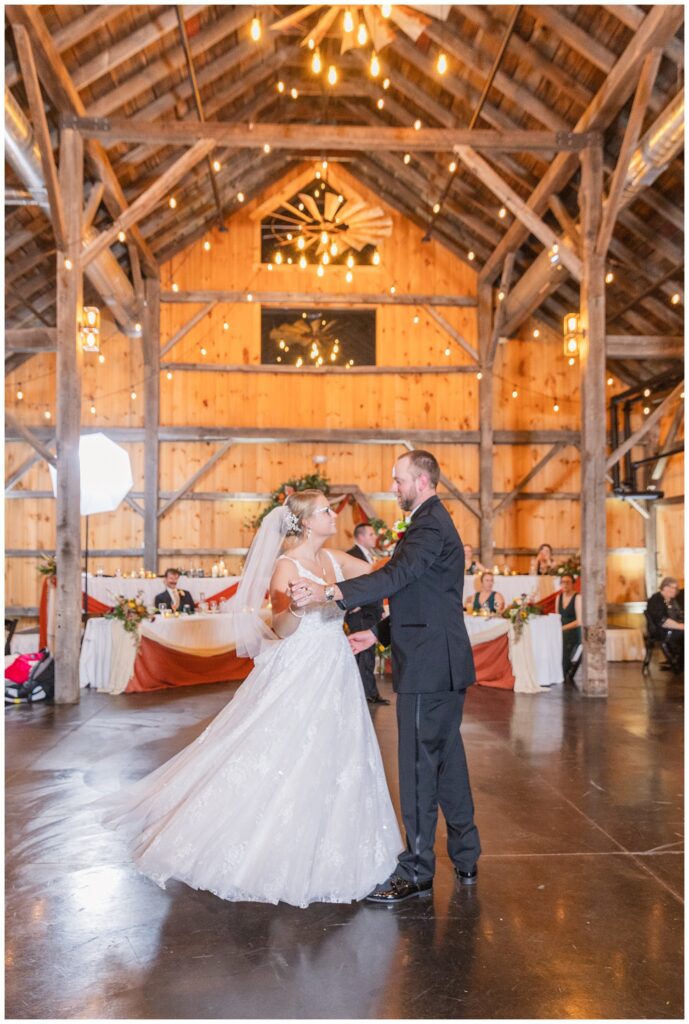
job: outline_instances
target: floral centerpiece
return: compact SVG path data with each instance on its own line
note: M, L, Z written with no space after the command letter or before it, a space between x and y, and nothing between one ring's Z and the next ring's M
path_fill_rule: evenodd
M247 526L257 529L265 517L275 508L283 505L289 496L298 491L313 489L319 490L327 495L329 491L329 483L326 477L318 473L312 473L299 478L293 478L284 482L271 494L269 504L255 517L247 522Z
M138 626L145 619L152 618L147 607L143 602L143 592L139 591L135 598L127 598L122 595L115 595L115 604L111 611L103 617L120 620L125 631L133 635L136 643L138 639Z
M532 603L524 593L520 598L515 599L509 607L504 611L503 616L511 622L514 628L514 632L515 642L520 642L524 626L530 617L543 614L542 607Z
M551 570L550 575L562 576L566 574L572 575L575 580L581 575L581 558L579 552L577 554L570 556Z

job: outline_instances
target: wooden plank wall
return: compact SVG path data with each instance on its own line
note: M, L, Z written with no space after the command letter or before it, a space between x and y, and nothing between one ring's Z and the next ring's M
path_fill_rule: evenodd
M478 382L473 373L383 378L377 376L283 377L273 373L251 374L174 373L170 381L163 370L161 382L161 422L165 425L382 429L478 429ZM260 266L258 228L250 214L262 196L242 208L229 222L227 234L209 230L210 253L200 240L162 269L162 288L247 290L356 291L476 295L476 273L435 243L421 243L421 231L390 209L394 233L381 247L381 266L355 267L352 285L345 284L345 268L329 268L321 280L311 268ZM559 341L533 338L499 345L496 363L495 429L579 429L579 367L568 367ZM312 472L314 454L328 457L323 469L333 483L358 483L365 492L388 491L392 461L398 450L390 446L312 444L238 445L197 484L200 491L269 492L288 477ZM123 336L105 322L102 365L94 354L84 358L82 423L92 426L143 426L143 362L140 342ZM260 364L260 307L253 302L217 305L166 357L174 362ZM377 316L378 365L465 365L470 359L421 308L381 306ZM261 507L254 502L181 501L160 523L160 548L245 547L252 537L246 522ZM517 500L495 520L496 547L534 548L546 541L557 547L579 547L579 500ZM6 406L26 424L54 422L54 356L41 354L6 378ZM51 548L54 544L54 504L52 500L7 501L6 546L10 548ZM116 513L91 518L89 543L92 548L143 547L143 519L124 504ZM197 442L161 444L161 490L173 491L212 455L216 445ZM611 603L644 599L644 557L642 552L608 555L608 598ZM578 449L566 446L528 485L527 492L580 492ZM548 446L498 446L494 473L496 491L509 491L548 451ZM659 566L662 573L681 573L683 505L659 508ZM643 548L642 518L626 503L612 499L607 504L609 548ZM459 490L478 491L478 449L469 445L437 446L443 469ZM6 604L32 607L38 603L39 583L34 559L7 559ZM165 341L200 307L171 303L162 307L161 334ZM442 309L443 316L475 346L476 309ZM478 544L478 520L454 500L447 505L464 539ZM39 463L22 479L16 490L51 490L47 469ZM670 460L663 485L667 494L683 493L683 457ZM6 444L6 476L31 453L25 443ZM96 559L91 568L138 570L143 558ZM143 444L129 444L136 491L143 491ZM208 572L214 557L161 557L161 564L203 565ZM349 509L341 517L337 543L350 546L353 524ZM374 500L377 513L390 524L399 514L395 501ZM509 566L526 572L528 556L507 556ZM354 188L373 204L385 205L356 181ZM224 559L234 572L240 570L240 557ZM20 382L25 398L19 403L15 395ZM616 380L610 394L625 388ZM347 173L337 168L340 179L347 184Z

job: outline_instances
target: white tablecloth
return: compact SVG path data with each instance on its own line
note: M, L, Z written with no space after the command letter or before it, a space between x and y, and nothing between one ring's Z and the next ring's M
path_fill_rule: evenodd
M135 598L139 592L143 592L145 605L153 605L155 596L165 590L164 578L146 579L123 577L101 577L88 575L88 595L103 604L114 606L114 595L122 595L128 598ZM209 602L217 594L227 589L239 581L239 577L223 577L189 578L182 576L179 580L179 588L189 591L196 604L201 600L202 593ZM82 575L82 591L84 586L84 580Z
M553 614L542 616L533 616L525 623L520 640L516 640L513 626L505 619L465 615L465 622L472 646L496 639L509 631L509 655L515 680L515 692L532 693L542 692L540 688L563 682L562 659L562 633L560 616Z
M536 600L539 601L559 589L560 581L558 577L521 575L509 576L495 575L493 589L504 597L507 608L516 599L524 594L528 596L535 595ZM463 603L480 588L480 575L464 575Z
M642 630L634 628L611 628L606 630L606 647L607 661L643 661L645 654L645 649Z

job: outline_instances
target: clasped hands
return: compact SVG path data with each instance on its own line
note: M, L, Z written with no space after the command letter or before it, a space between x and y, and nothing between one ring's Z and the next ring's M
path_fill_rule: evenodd
M289 581L288 586L291 604L300 608L312 605L326 604L325 587L311 580L303 578L298 578ZM376 636L371 629L349 634L347 638L352 652L356 655L369 648L376 642ZM340 589L336 587L336 599Z

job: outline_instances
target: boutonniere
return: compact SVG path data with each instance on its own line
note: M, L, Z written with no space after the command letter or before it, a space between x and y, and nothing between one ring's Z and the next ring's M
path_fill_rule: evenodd
M400 541L409 527L409 521L404 519L400 519L393 524L392 531L395 540Z

